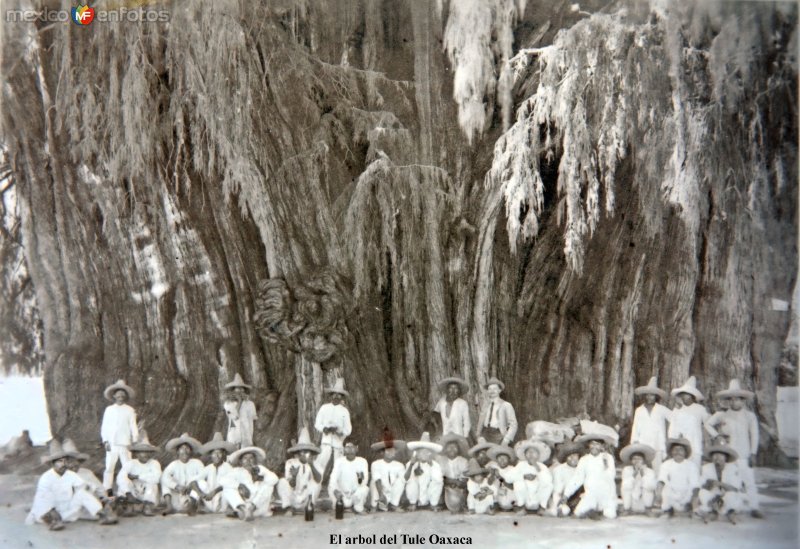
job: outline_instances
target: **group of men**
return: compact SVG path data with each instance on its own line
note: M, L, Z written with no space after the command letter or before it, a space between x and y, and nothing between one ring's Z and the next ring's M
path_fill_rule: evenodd
M52 441L46 460L52 467L41 477L28 521L45 523L53 530L63 529L65 522L92 517L104 525L117 523L117 514L222 513L248 521L279 511L297 513L317 503L327 477L327 493L339 506L359 514L371 511L414 511L420 508L490 514L500 511L539 515L616 518L620 506L623 513L694 513L706 520L724 516L734 523L735 513L745 510L760 518L752 467L758 447L758 425L754 414L744 406L754 396L733 379L728 389L716 394L720 407L712 416L704 406L694 376L671 393L678 400L672 411L662 404L667 393L657 387L656 378L633 392L643 401L635 411L629 444L618 453L622 463L619 502L615 453L618 438L613 429L589 421L557 440L532 433L514 445L518 425L513 405L499 397L506 386L494 377L484 385L486 399L474 430L465 396L470 387L462 378L447 378L438 383L443 395L433 408L442 420L436 442L425 431L417 441L399 441L386 434L370 448L378 454L371 464L358 455L359 447L348 438L353 430L345 401L349 396L341 379L325 390L331 400L319 408L314 426L320 437L320 446L315 445L305 427L288 451L282 479L263 465L267 453L252 443L256 406L249 398L250 388L237 373L223 404L228 421L227 438L218 433L204 445L186 433L167 442L164 449L176 456L164 469L154 457L158 449L137 426L135 410L128 404L136 394L122 379L106 388L103 395L113 402L104 413L100 435L107 454L102 484L82 463L88 458L70 441ZM478 439L470 448L469 438Z

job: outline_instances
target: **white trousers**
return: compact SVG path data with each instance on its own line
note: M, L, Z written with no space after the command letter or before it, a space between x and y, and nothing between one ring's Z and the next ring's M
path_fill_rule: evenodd
M211 500L206 500L203 497L200 501L203 508L210 513L222 513L228 508L223 496L222 492L218 492ZM217 487L211 488L208 483L208 482L204 480L198 481L198 486L203 492L208 493Z
M428 470L418 477L413 472L406 483L405 488L406 496L410 504L414 505L418 504L423 506L428 505L438 505L440 500L443 488L443 480L433 480Z
M692 500L692 494L693 490L690 488L675 488L667 484L665 484L662 491L662 502L661 509L665 511L672 509L680 511L683 511L685 506L690 504Z
M366 501L369 495L369 487L362 484L352 491L343 491L340 487L339 490L342 494L342 500L345 508L349 508L351 507L357 512L364 512Z
M250 502L254 507L254 516L267 517L273 515L270 506L274 489L274 485L267 485L260 482L255 490L251 490L250 496L246 501L242 498L237 488L227 488L222 491L223 499L230 505L232 509L236 509L240 506Z
M552 485L540 482L538 478L532 481L524 480L519 480L514 483L514 492L516 501L518 506L523 506L529 510L535 510L546 507L552 493Z
M287 479L282 478L278 480L277 489L281 502L282 509L286 509L290 507L301 508L305 507L307 499L310 495L315 505L321 489L321 485L317 482L311 481L302 489L292 488Z
M131 454L129 448L126 446L110 445L110 451L106 452L105 470L103 477L103 487L107 490L113 487L113 482L115 475L115 471L117 462L120 461L123 466L131 460Z
M323 475L325 474L325 470L332 456L333 456L334 461L343 455L343 447L337 447L335 448L329 444L321 444L320 453L314 461L314 465L319 472Z
M147 503L157 504L159 495L159 487L157 483L146 483L139 479L131 481L124 481L118 485L118 495L124 495L128 492L130 492L134 498Z
M191 490L188 495L184 495L179 492L168 489L162 486L162 491L165 498L168 494L171 498L171 503L173 508L177 511L185 511L187 509L191 498L198 502L201 500L200 495L195 490Z
M390 505L398 506L404 492L405 484L405 478L400 474L393 484L387 485L386 481L382 480L383 493L388 501ZM375 482L373 479L370 486L372 508L375 508L379 501L379 493Z
M617 504L616 487L613 481L607 482L588 482L584 484L584 493L575 509L575 516L581 517L592 511L601 511L606 518L615 518L617 514Z
M493 506L495 499L492 494L487 495L483 500L479 500L472 495L468 493L467 500L467 506L470 511L475 511L476 514L482 514L487 513L489 509Z
M743 504L751 510L759 510L760 506L758 492L755 480L754 469L749 466L748 458L740 458L737 462L745 488L745 496Z
M85 490L76 490L73 495L69 500L61 501L55 504L54 508L59 514L64 522L73 522L82 519L87 519L94 520L103 507L99 500L93 495ZM26 524L32 524L35 522L44 523L43 517L34 517L31 512L26 519Z
M516 489L515 486L511 488L505 486L500 482L498 487L496 500L499 507L505 510L512 510L517 501Z
M718 489L707 490L701 489L698 494L699 504L699 510L703 511L707 513L717 509L711 509L711 502L716 496L721 496L722 500L722 506L718 513L725 514L729 511L741 511L744 507L744 498L742 493L736 492L723 492Z

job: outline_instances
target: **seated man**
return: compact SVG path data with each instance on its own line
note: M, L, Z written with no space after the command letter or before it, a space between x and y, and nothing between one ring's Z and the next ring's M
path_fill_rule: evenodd
M166 514L185 511L191 516L197 513L198 503L202 496L194 488L195 482L202 478L204 466L201 461L192 457L199 450L201 443L184 432L180 437L169 440L165 447L167 451L176 451L178 457L164 469L161 479L161 489Z
M68 462L67 465L68 469L76 473L86 485L83 487L104 503L109 500L107 493L102 483L98 478L93 471L81 465L89 459L89 455L79 451L74 443L71 439L67 438L63 444L63 450L73 455L67 458Z
M735 513L745 510L745 503L746 486L737 462L738 454L732 447L724 445L712 445L705 451L710 462L702 466L700 481L701 485L698 495L697 513L705 520L709 513L714 520L720 514L725 515L729 522L735 524Z
M263 449L256 447L245 447L233 453L228 460L234 468L233 472L227 477L223 486L223 497L239 518L251 522L255 516L267 517L272 515L271 502L274 489L278 482L278 477L271 471L258 463L267 457Z
M368 465L365 459L357 456L357 446L351 442L347 442L343 449L344 455L335 461L329 482L328 490L337 500L341 499L345 508L352 507L355 513L359 515L365 513L365 506L369 493L369 478Z
M205 466L201 475L193 484L194 491L200 495L204 510L211 513L223 513L228 507L223 497L222 492L228 482L228 478L233 474L233 466L227 462L227 456L237 448L236 444L223 439L221 432L216 432L211 440L200 448L200 455L211 455L211 462Z
M397 440L383 441L374 444L370 447L376 451L383 451L383 457L373 462L371 466L371 507L380 511L404 511L399 505L405 486L405 467L403 463L396 460L398 451L405 449L405 442Z
M692 449L689 441L685 438L667 439L667 450L671 458L663 462L659 471L655 501L655 505L660 505L661 510L673 515L675 511L684 512L690 512L697 499L700 486L700 477L698 469L695 463L686 459L691 455Z
M584 492L574 512L575 516L580 517L589 516L596 517L600 513L607 518L616 518L617 512L617 499L615 479L616 473L613 456L605 450L605 444L612 444L612 440L606 435L602 433L587 433L577 438L575 442L581 442L588 445L589 453L580 458L578 465L578 474L584 487Z
M464 475L468 478L467 485L467 504L470 514L494 514L494 507L496 492L496 488L493 482L489 479L490 473L487 469L481 467L476 463L471 463Z
M552 493L553 485L551 471L543 464L550 456L550 448L543 442L527 440L516 444L515 451L520 459L515 468L511 477L513 484L518 515L524 515L530 512L539 512L545 509Z
M496 445L481 437L476 445L469 449L468 453L470 457L470 464L471 466L473 461L477 466L485 468L489 466L491 459L487 451L496 446Z
M568 516L573 513L583 493L582 481L577 468L583 446L574 442L569 441L562 444L558 450L558 459L560 463L554 466L551 470L553 478L553 491L547 513L550 516Z
M514 450L507 446L496 445L487 452L491 460L486 468L490 470L495 480L495 484L497 491L496 503L498 508L505 510L513 510L516 501L514 489L515 470L514 463Z
M457 513L464 510L466 503L466 487L467 481L464 473L468 467L466 456L468 452L468 441L462 436L451 433L442 437L440 443L443 447L443 452L438 459L443 475L444 497L445 506L452 513Z
M311 454L318 455L321 449L311 443L308 429L303 426L295 446L288 448L287 453L292 457L285 462L285 477L279 480L277 486L278 493L281 500L281 505L284 510L292 508L292 514L298 514L303 512L309 498L315 504L320 492L322 479L322 473L318 471Z
M657 480L655 473L648 465L656 455L655 449L645 444L631 444L621 450L620 455L624 465L622 472L621 490L623 502L623 509L625 514L649 512L653 505Z
M146 432L140 430L139 439L131 448L133 459L124 464L117 476L118 493L126 508L126 514L132 514L136 504L142 504L142 514L149 517L154 515L153 507L158 504L159 490L159 484L162 474L161 464L152 457L158 448L150 444Z
M422 507L432 506L433 511L440 510L439 504L443 488L443 474L440 464L433 460L433 455L442 452L442 446L431 442L429 432L424 432L419 441L409 442L407 447L414 453L407 465L404 477L405 483L406 496L409 502L409 511L415 511L418 505Z
M77 456L64 451L59 441L53 440L50 444L48 455L42 457L42 463L49 463L51 467L39 479L31 510L26 519L26 524L46 523L52 531L62 530L65 522L73 522L81 518L92 519L100 518L100 525L117 524L117 519L109 505L103 506L99 500L85 488L85 484L75 472L68 470L67 465L68 458Z

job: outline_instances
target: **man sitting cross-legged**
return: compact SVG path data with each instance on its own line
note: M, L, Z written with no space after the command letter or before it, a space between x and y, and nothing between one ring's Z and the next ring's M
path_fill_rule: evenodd
M195 488L196 483L203 475L204 466L200 460L191 457L200 449L201 443L184 432L180 437L169 440L165 447L167 451L176 451L177 459L172 462L164 469L161 479L161 486L163 501L165 508L165 514L171 514L177 512L187 512L190 516L196 514L198 507L198 503L202 496Z
M228 461L235 467L223 489L223 496L239 518L250 521L255 517L267 517L272 515L271 502L274 489L278 482L278 477L271 471L258 463L266 458L266 453L259 447L245 447L233 453Z
M553 489L552 473L543 463L550 457L551 450L544 442L527 440L516 445L515 450L520 459L516 466L512 476L518 515L524 515L530 512L539 512L545 510Z
M211 440L199 449L202 456L210 455L211 461L205 466L201 475L193 484L194 489L199 495L202 503L201 510L212 513L223 513L228 507L223 497L222 492L226 486L232 485L231 477L233 472L233 466L227 462L228 454L236 449L236 444L223 439L221 432L216 432Z
M152 457L158 448L150 444L146 432L142 430L139 434L139 440L131 446L131 450L134 458L123 465L117 477L118 496L120 496L120 501L124 506L126 515L133 515L136 505L142 504L142 514L149 517L154 515L154 506L158 504L159 490L159 484L162 474L162 470L159 462Z
M372 450L384 452L382 458L373 462L371 466L371 503L373 510L386 511L404 511L400 506L400 501L404 492L405 484L405 467L403 463L397 460L399 451L403 452L406 446L404 441L396 440L388 440L376 443L371 446Z

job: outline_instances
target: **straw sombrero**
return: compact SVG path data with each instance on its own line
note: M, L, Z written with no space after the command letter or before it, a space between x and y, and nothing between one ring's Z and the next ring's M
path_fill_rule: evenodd
M174 438L168 441L165 447L166 451L172 451L179 447L180 445L184 444L188 444L192 449L194 453L197 453L202 445L198 440L192 437L187 433L183 433L180 437Z
M586 433L579 436L575 439L575 442L583 444L587 443L590 441L599 441L612 446L614 445L614 440L610 436L600 433Z
M234 466L238 465L239 461L243 455L250 453L256 456L256 460L263 462L266 458L266 454L264 450L260 448L254 446L250 446L238 450L231 454L228 460Z
M253 387L245 383L239 373L235 373L234 380L225 385L225 389L230 389L238 387L242 387L249 390Z
M414 451L420 449L426 449L430 450L435 453L440 453L443 449L442 445L432 442L431 443L429 432L423 432L423 433L418 441L413 441L408 443L407 446L409 450Z
M539 455L539 462L543 463L547 462L551 455L551 451L550 447L541 441L533 440L524 440L517 443L514 448L517 456L521 461L525 461L525 451L529 448L535 448Z
M468 451L469 456L474 456L479 452L483 450L487 450L491 449L494 445L493 443L487 442L485 438L479 436L478 442L475 446L471 447Z
M690 394L694 396L696 400L701 401L705 399L701 392L697 389L696 384L696 380L695 376L690 376L683 386L677 388L672 390L671 393L673 396L677 395L681 393L686 393Z
M487 452L491 460L496 461L498 456L503 454L509 456L511 462L513 463L517 461L514 451L515 450L506 445L494 445Z
M727 445L712 445L705 450L705 456L710 462L712 453L723 453L727 455L726 462L732 462L738 460L738 453L734 449Z
M315 445L311 443L311 441L308 429L304 426L301 430L296 444L288 449L287 453L291 454L303 451L310 451L319 454L321 450Z
M730 380L728 389L720 391L716 393L716 398L728 398L737 397L749 399L755 397L753 392L742 388L738 379Z
M212 440L204 444L200 448L200 454L205 455L210 453L215 450L220 449L224 450L230 454L232 452L237 448L235 443L228 442L223 439L221 432L215 432Z
M505 384L497 378L495 377L491 377L484 385L484 389L489 388L487 387L494 384L499 386L501 392L505 389Z
M126 384L124 380L120 379L119 380L105 389L103 394L106 399L110 401L114 401L113 394L118 390L124 390L127 394L129 400L132 400L135 396L135 391L131 387Z
M139 433L138 441L133 444L130 449L131 452L156 452L159 448L150 444L148 436L146 430L140 430Z
M583 449L583 445L572 441L568 441L560 445L557 456L559 462L564 462L569 455L576 453L580 455Z
M335 382L333 387L326 388L325 391L327 393L337 393L349 398L349 394L344 388L344 380L341 378L337 378Z
M466 438L460 435L453 433L447 433L439 439L438 443L444 448L447 444L454 441L459 449L459 455L466 457L469 452L469 444Z
M80 461L84 461L88 460L90 456L88 454L80 452L75 444L72 439L66 438L63 443L62 447L64 452L67 452Z
M471 477L482 474L484 475L489 474L489 470L485 468L481 467L473 460L471 460L468 468L464 474L467 477Z
M662 399L666 398L666 392L663 390L657 387L657 377L651 377L647 385L638 387L634 389L634 395L643 395L652 394L657 396Z
M671 450L674 445L679 445L683 446L686 450L686 458L690 457L692 452L691 443L685 438L671 438L666 441L667 453L670 454Z
M628 464L635 453L642 454L647 463L651 462L655 455L655 451L651 446L644 444L630 444L622 449L620 452L620 457L624 464Z
M447 377L438 382L438 387L440 391L446 391L448 385L452 383L457 383L460 387L462 395L469 391L469 386L466 381L458 377Z
M54 461L67 457L78 457L74 453L67 451L62 447L61 443L54 439L50 443L48 449L48 454L41 456L41 463L51 463Z
M394 448L403 453L407 448L407 443L402 440L390 440L388 441L381 441L373 444L369 447L374 451L379 451L384 450L388 448Z

